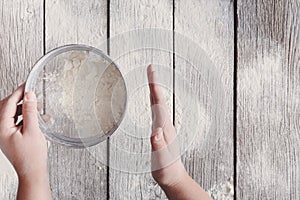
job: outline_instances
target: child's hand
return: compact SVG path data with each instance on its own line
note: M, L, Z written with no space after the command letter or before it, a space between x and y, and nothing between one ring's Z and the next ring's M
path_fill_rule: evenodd
M40 191L45 196L41 199L48 199L50 193L48 180L47 159L47 144L44 136L39 128L37 114L37 102L35 94L31 92L25 94L22 107L23 122L23 126L16 126L16 116L20 114L19 111L20 106L16 105L23 99L24 85L20 85L10 96L0 101L0 148L14 167L19 177L19 195L24 199L32 197L38 198Z
M181 161L180 156L179 146L176 139L176 132L169 116L165 100L157 83L156 73L151 64L147 70L150 92L150 96L152 115L152 122L153 120L152 129L153 133L151 137L152 151L151 157L152 175L154 179L162 188L165 192L168 198L173 200L180 199L187 199L191 200L196 199L211 199L205 191L188 175Z
M152 151L151 161L152 165L152 175L156 182L162 187L167 186L172 186L177 184L188 175L180 159L180 153L176 142L176 134L175 129L170 118L165 100L161 92L158 84L156 84L156 73L154 70L152 65L150 65L147 70L148 74L148 78L150 91L150 96L152 116L153 123L152 126L152 130L153 132L151 137Z

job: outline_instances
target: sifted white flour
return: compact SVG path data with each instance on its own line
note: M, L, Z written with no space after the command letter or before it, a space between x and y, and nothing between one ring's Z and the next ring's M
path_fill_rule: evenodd
M208 193L213 199L218 200L232 200L234 195L233 178L234 177L230 177L227 182L223 183L221 183L212 187L212 188L207 191Z
M44 80L46 80L46 100L47 112L52 118L52 123L49 124L56 132L73 137L79 137L83 138L101 134L106 134L116 126L120 121L125 110L126 94L125 84L120 72L114 64L108 62L102 57L92 52L82 51L72 51L59 57L46 68L53 72L47 74ZM68 125L73 128L71 134Z

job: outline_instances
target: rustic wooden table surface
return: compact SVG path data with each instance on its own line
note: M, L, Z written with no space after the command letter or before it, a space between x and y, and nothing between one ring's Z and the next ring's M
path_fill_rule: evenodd
M216 199L300 199L300 135L299 131L300 103L300 0L260 0L256 1L234 0L112 0L1 0L0 5L0 98L5 97L18 85L24 81L36 60L48 51L61 45L72 43L82 43L98 47L100 43L116 35L130 30L145 28L160 28L182 34L192 39L206 52L216 67L221 79L219 80L225 91L224 109L226 113L226 123L220 128L222 133L215 146L207 151L206 157L200 156L205 150L196 147L182 156L189 174ZM71 149L53 143L49 148L49 169L53 199L161 199L165 198L163 193L153 180L150 173L140 174L127 173L96 164L95 158L85 149ZM17 185L17 177L6 159L0 154L0 199L15 199ZM173 55L156 55L146 51L141 56L143 60L129 58L120 60L119 66L126 67L136 62L143 64L152 62L168 64L179 69L185 64L175 61ZM111 55L117 54L120 47L109 43L103 51ZM176 48L178 37L165 38ZM233 196L230 186L235 185ZM171 73L169 79L177 81ZM189 76L183 72L181 76ZM176 83L174 89L176 95Z

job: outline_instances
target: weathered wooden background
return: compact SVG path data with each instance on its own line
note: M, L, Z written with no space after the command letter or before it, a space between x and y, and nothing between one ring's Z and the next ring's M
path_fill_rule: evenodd
M140 28L162 28L182 34L190 38L206 51L221 75L221 82L225 90L226 99L224 104L226 113L226 124L222 128L222 133L213 149L208 149L205 158L197 147L183 156L183 160L190 175L216 199L300 199L300 135L299 131L300 104L300 0L259 0L255 1L235 0L135 0L128 1L122 0L13 0L7 1L1 0L0 5L0 98L5 97L18 85L24 81L35 61L52 48L69 43L83 43L97 47L108 38L123 32ZM108 168L95 163L95 158L86 150L70 149L52 143L49 149L49 165L51 186L54 199L161 199L166 197L152 179L150 174L131 174ZM0 199L15 199L17 183L16 175L6 159L0 154ZM174 61L172 55L154 55L150 52L143 52L143 58L148 61L161 61L180 70L184 63ZM101 49L112 55L117 54L119 46L111 45ZM139 61L124 58L119 65L125 67L129 67ZM174 38L166 38L176 48L178 40ZM170 80L175 80L174 89L176 95L176 77L170 74ZM234 184L234 196L227 190Z

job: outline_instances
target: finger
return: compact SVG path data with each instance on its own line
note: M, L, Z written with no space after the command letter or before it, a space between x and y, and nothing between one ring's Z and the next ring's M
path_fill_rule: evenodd
M158 119L163 119L163 123L164 122L168 120L170 121L170 117L168 113L168 111L165 100L164 96L161 91L158 84L157 83L156 73L153 67L153 65L149 65L147 71L149 85L150 93L150 97L151 107L153 119L154 119L154 117ZM157 107L158 108L153 108L153 106ZM164 116L158 116L162 114ZM158 112L154 113L156 112L154 111L160 111Z
M17 105L21 100L22 100L25 87L25 83L24 83L19 86L18 87L11 95L6 98L8 98L8 102L11 103L13 103Z
M150 100L150 105L153 105L154 104L153 99L151 94L151 92L149 96Z
M24 91L25 84L22 84L9 96L4 100L6 103L5 108L5 112L3 114L7 115L4 117L14 118L15 115L17 111L17 104L22 100Z
M166 131L165 134L165 139L167 143L169 143L173 141L176 136L171 119L169 115L164 96L161 91L159 85L157 84L157 80L156 73L153 67L153 65L149 65L147 70L149 85L152 102L151 110L152 112L152 120L153 118L152 130L153 130L159 127L163 127L166 130L173 130L171 131Z
M18 120L22 114L22 104L18 104L20 105L17 105L17 108L15 116L14 115L15 122L17 125L18 126L23 125L23 121L18 122ZM37 103L37 110L39 111L43 108L43 104L41 103ZM50 120L50 116L45 116L43 119L43 116L42 115L43 120L45 117L45 119L44 121L46 122Z
M46 115L41 115L41 117L45 123L48 123L51 119L50 115L44 114ZM20 120L19 124L18 122L16 126L23 126L23 120Z
M35 94L32 92L27 92L24 97L23 104L23 108L22 112L23 116L23 133L27 132L36 132L33 130L39 129L38 121L37 102Z
M157 76L155 71L153 65L149 65L147 71L149 87L151 96L152 96L152 100L154 104L159 104L166 108L167 110L167 108L164 96L163 95L158 84Z
M176 158L173 153L169 151L169 148L165 140L164 136L164 132L162 128L157 128L153 133L151 137L152 152L151 155L151 167L152 171L155 171L163 168L166 167L176 160Z
M166 113L164 109L158 104L156 104L151 106L152 120L152 131L153 131L160 127L164 128L166 123L166 121L168 117L165 113Z
M153 109L152 111L153 101L151 93L149 96L150 98L151 112L151 118L153 122L154 116L155 118L154 114ZM152 132L154 129L153 128L153 124L152 127Z

